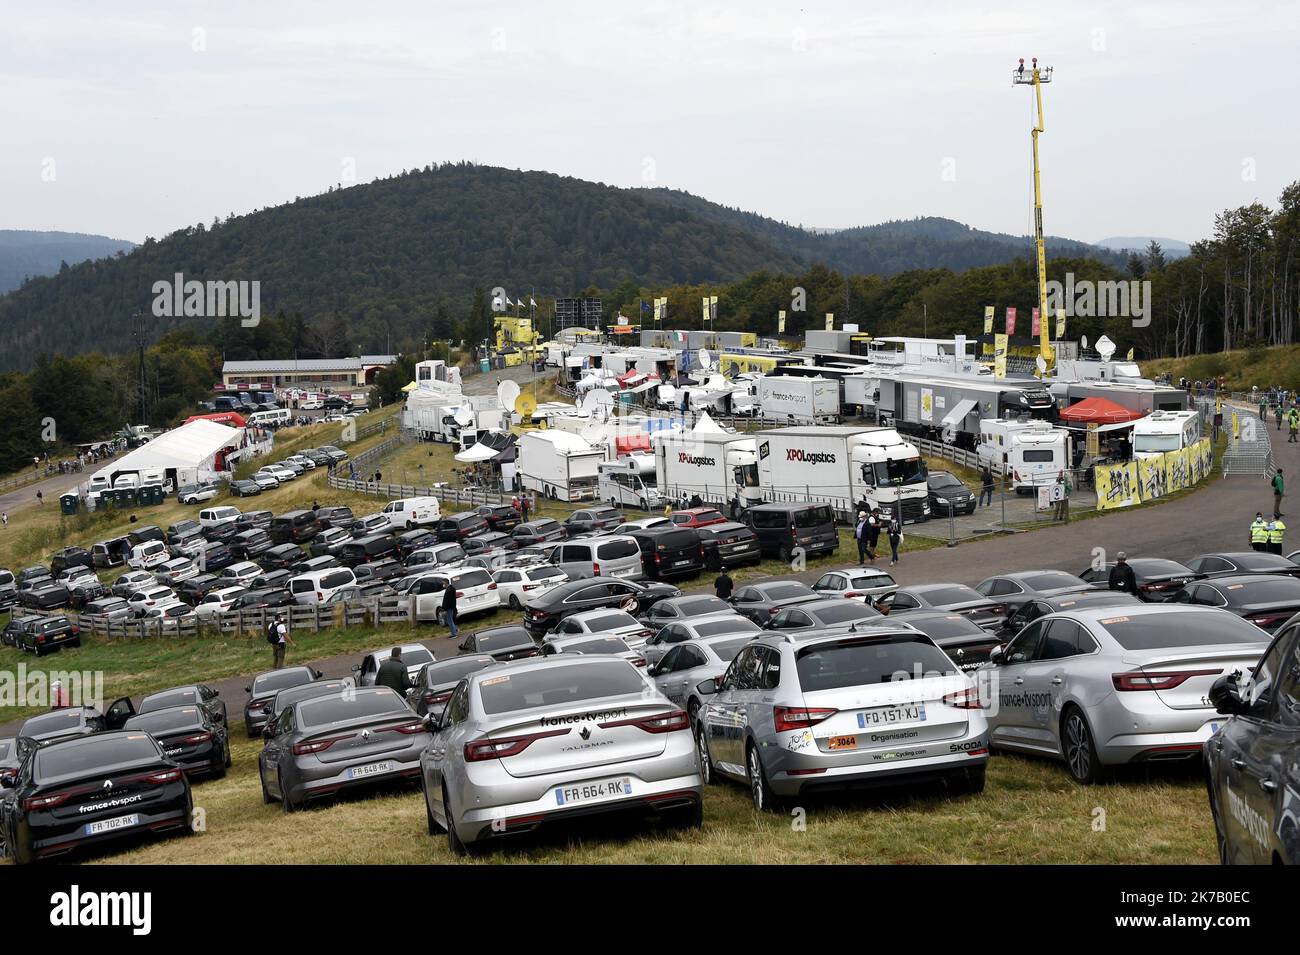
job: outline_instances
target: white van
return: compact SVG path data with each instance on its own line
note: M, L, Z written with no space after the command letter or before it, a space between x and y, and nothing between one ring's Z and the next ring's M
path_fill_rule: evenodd
M628 505L645 509L658 509L662 504L659 490L656 484L656 466L654 454L632 454L598 464L598 493L600 500L608 502L612 506Z
M323 399L318 396L311 396L300 400L298 406L300 410L319 410L323 408L324 404Z
M293 421L293 413L288 409L275 409L254 412L246 419L248 425L252 427L275 428L290 425Z
M232 522L242 515L239 508L231 506L219 506L200 510L199 515L199 522L202 527L209 528Z
M127 562L130 567L140 570L149 570L165 564L170 558L166 545L162 541L156 540L149 540L136 545L132 549Z
M356 585L356 579L352 569L345 567L334 567L323 570L306 573L290 578L287 586L296 603L303 605L313 605L327 601L340 589Z
M380 512L387 517L390 528L413 528L418 525L428 526L437 523L440 519L440 501L435 497L414 497L390 501Z

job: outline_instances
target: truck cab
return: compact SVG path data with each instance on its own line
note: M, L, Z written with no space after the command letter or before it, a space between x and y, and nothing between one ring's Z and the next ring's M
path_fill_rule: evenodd
M865 500L885 513L898 512L903 523L926 522L930 516L927 464L914 445L905 441L892 429L880 429L868 433L850 449L852 465L850 472L855 484L860 484L860 500Z

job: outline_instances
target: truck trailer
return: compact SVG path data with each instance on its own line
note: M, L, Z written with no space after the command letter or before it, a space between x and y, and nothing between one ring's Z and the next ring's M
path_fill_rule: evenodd
M983 419L1024 417L1052 421L1057 419L1057 403L1042 383L1034 379L920 376L904 372L897 372L880 378L877 409L878 422L912 434L973 450L979 441L980 423Z
M556 430L541 431L525 431L519 439L517 450L520 478L524 488L535 491L548 498L564 501L595 500L598 491L599 465L605 458L604 448L594 448L579 436Z
M837 424L840 416L840 382L820 377L807 378L784 375L767 375L758 381L758 396L759 414L764 422L792 425Z
M728 432L664 432L653 437L658 487L663 499L670 501L698 496L706 502L722 507L733 516L752 504L761 502L755 440L753 435Z

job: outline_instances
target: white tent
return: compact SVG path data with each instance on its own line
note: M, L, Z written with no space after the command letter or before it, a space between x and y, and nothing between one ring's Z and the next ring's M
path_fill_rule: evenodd
M456 460L463 463L477 463L497 457L500 452L481 443L477 443L471 447L455 455Z
M724 429L720 426L709 416L707 412L702 412L700 417L692 430L693 434L718 434L725 433Z
M91 479L105 477L111 487L117 476L131 473L144 477L145 472L162 472L163 479L176 487L214 478L218 475L217 456L223 450L240 448L242 431L201 418L162 434L95 473Z

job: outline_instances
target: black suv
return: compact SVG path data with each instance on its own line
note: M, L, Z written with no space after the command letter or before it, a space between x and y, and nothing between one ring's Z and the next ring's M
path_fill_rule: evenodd
M486 518L474 511L445 515L440 519L437 525L437 542L459 542L469 537L489 531L491 526Z
M698 529L680 527L670 524L661 524L646 528L635 528L627 533L637 542L641 552L642 564L645 575L650 579L662 579L670 577L697 576L704 568L705 549Z

